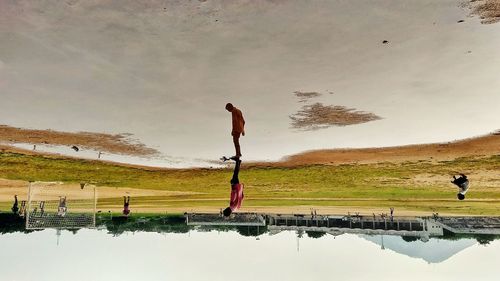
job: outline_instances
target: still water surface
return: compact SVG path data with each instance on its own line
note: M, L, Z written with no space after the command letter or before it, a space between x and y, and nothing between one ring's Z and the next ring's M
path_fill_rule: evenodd
M498 129L500 117L497 113L500 65L500 24L483 25L477 17L467 17L470 11L461 7L461 0L297 1L219 1L68 1L48 0L43 1L0 1L0 124L26 128L117 133L132 133L134 138L162 153L166 159L142 164L171 167L210 166L195 159L215 160L234 151L230 134L230 115L224 109L225 102L232 102L243 111L246 121L246 136L241 139L244 160L277 160L284 156L312 149L356 147L375 147L450 141L489 133ZM307 102L346 107L374 113L384 119L353 126L343 126L314 131L291 130L290 117L304 106L294 95L294 91L317 92L322 95ZM135 161L105 154L104 159L130 163ZM69 149L58 152L71 155Z
M183 233L124 232L118 235L102 230L83 229L76 232L49 230L27 233L17 232L0 235L0 279L8 281L23 280L196 280L408 280L497 280L500 273L498 262L500 258L500 239L482 245L472 238L449 240L433 238L426 242L418 240L409 242L398 236L377 236L345 234L336 237L328 234L314 239L305 233L299 239L296 232L264 233L257 237L242 235L235 231L211 231L193 230Z

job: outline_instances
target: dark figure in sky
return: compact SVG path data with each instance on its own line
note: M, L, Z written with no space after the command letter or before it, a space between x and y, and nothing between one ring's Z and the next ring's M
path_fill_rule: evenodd
M243 117L242 113L238 108L234 107L231 103L227 103L225 107L227 111L231 112L232 116L232 129L231 134L233 138L233 142L235 147L236 153L236 157L239 157L238 158L242 156L240 148L239 139L241 135L245 136L245 131L244 129L245 121Z
M124 196L123 212L122 212L125 216L129 217L128 216L130 213L129 205L130 201L130 196Z
M465 195L467 192L469 188L469 180L468 180L466 175L462 174L459 175L461 176L457 178L454 174L453 179L451 182L457 186L459 190L458 189L457 197L459 200L463 200L465 199Z
M18 199L16 194L14 197L14 203L11 209L14 214L17 214L19 210L18 205Z
M239 172L241 164L241 160L237 157L231 157L232 160L237 161L233 172L233 176L230 182L231 186L230 204L227 208L223 210L223 215L228 218L232 213L240 208L244 197L243 190L244 185L239 182Z

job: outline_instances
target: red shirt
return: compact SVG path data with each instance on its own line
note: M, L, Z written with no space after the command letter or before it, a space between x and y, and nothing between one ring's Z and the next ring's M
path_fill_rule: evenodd
M240 183L231 186L231 196L230 203L230 207L232 211L238 210L241 206L244 196L243 191L243 184L238 184Z

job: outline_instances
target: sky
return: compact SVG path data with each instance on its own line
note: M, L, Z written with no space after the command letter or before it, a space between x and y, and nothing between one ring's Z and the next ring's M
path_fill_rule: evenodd
M243 160L277 160L284 156L314 149L391 146L456 140L485 134L499 130L500 74L500 24L483 25L455 0L306 1L251 0L241 1L216 0L198 1L76 1L22 1L0 1L0 124L26 128L115 133L132 133L134 138L160 151L168 158L192 163L193 159L217 160L221 155L233 155L230 114L223 108L228 101L241 109L246 120L246 136L241 139ZM304 105L294 95L294 91L317 92L323 95L309 101L342 106L376 114L383 119L362 124L309 131L292 130L290 117ZM167 161L156 165L174 165Z
M53 280L124 280L240 280L329 280L333 276L339 280L464 280L496 280L500 271L497 265L500 251L500 244L497 239L484 247L471 239L452 241L432 239L426 243L417 241L408 243L403 241L401 237L384 236L385 250L378 244L352 234L337 236L326 235L318 239L305 236L297 241L296 232L284 232L273 235L264 234L259 238L242 236L235 232L212 232L191 231L187 234L130 232L114 237L103 230L81 230L75 234L63 230L58 238L55 230L45 230L28 234L16 233L0 235L0 269L4 281ZM432 258L440 260L435 263L425 261L422 257ZM380 240L381 236L372 236L373 240Z

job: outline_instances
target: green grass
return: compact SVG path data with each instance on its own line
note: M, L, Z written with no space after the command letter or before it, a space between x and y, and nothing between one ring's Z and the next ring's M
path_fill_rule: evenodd
M401 209L421 211L435 211L462 214L477 214L500 215L500 179L491 178L471 183L471 189L466 200L462 202L455 200L456 190L449 181L415 185L414 178L418 175L450 176L458 171L465 171L472 175L486 172L493 174L500 172L500 155L487 158L463 158L435 163L424 161L395 164L388 163L364 165L310 166L291 168L247 168L243 165L239 180L245 183L245 207L289 207L292 212L294 206L341 206L356 209L395 207ZM199 192L195 194L134 198L134 206L154 206L172 208L220 207L227 204L229 192L229 180L232 174L232 170L222 169L168 170L156 171L121 166L95 161L69 159L8 153L0 153L0 178L19 180L54 181L77 183L84 181L93 182L99 186L126 187L146 189ZM120 206L121 198L99 199L99 208L105 209L109 207ZM9 210L10 202L0 202L0 210Z

